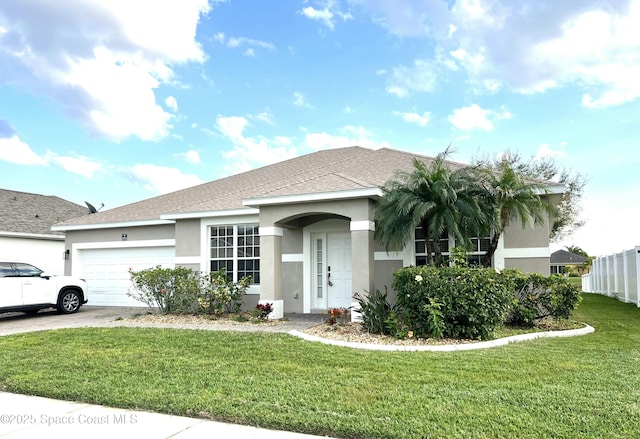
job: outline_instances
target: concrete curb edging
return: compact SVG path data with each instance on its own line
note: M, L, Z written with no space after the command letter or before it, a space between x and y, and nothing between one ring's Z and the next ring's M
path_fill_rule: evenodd
M518 342L542 338L547 338L568 337L584 335L595 332L595 329L586 323L584 328L570 330L537 332L512 336L495 340L473 343L442 345L390 345L372 344L328 339L312 335L296 330L292 330L287 333L290 335L301 338L307 341L320 342L325 344L356 349L387 351L397 351L412 352L421 351L444 352L461 351L483 349L507 345L514 342Z

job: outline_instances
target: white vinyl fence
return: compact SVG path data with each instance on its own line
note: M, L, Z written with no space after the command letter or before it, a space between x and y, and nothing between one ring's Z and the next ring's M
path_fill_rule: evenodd
M582 291L589 292L615 297L619 300L629 303L633 303L640 307L640 284L638 281L638 275L640 272L640 246L636 246L635 248L611 255L599 257L593 261L591 272L582 276Z

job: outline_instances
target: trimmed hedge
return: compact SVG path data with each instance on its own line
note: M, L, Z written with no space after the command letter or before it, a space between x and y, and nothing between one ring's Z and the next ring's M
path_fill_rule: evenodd
M439 268L428 266L402 268L394 273L393 286L397 292L397 308L405 324L409 327L417 337L428 337L436 335L447 337L470 339L490 339L495 330L503 323L508 312L514 304L513 290L509 282L496 271L489 269L458 267L447 267Z
M388 313L383 331L401 338L412 332L417 337L446 337L470 339L490 339L497 328L506 323L531 326L538 320L547 317L566 320L581 301L580 290L560 276L544 276L534 273L526 274L514 269L499 271L484 268L419 266L403 268L394 273L393 287L397 293L396 306L387 305ZM366 322L367 316L363 315Z
M552 317L556 319L568 319L581 301L580 288L570 283L563 277L555 275L549 276L543 276L536 273L524 274L517 270L504 270L502 275L509 278L513 284L516 303L507 317L507 323L518 325L531 326L538 320L547 317Z

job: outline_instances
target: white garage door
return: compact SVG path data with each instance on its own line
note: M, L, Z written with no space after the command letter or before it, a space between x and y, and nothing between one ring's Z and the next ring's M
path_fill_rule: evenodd
M128 295L132 285L130 280L129 269L138 270L154 267L159 265L165 268L174 268L175 247L146 247L142 248L126 248L88 249L80 250L79 254L82 271L82 277L88 281L89 300L88 305L105 306L147 306Z

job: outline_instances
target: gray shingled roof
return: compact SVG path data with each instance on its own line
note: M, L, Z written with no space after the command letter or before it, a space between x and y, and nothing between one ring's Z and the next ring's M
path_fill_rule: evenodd
M241 203L244 199L307 194L312 194L380 187L393 176L397 170L412 171L413 157L429 163L434 158L386 148L375 150L354 146L350 147L320 151L171 193L64 222L61 226L95 225L126 222L159 220L162 214L183 214L248 208ZM450 162L453 167L462 165Z
M586 257L572 253L566 250L557 250L550 255L550 263L557 265L565 265L580 264L588 260Z
M52 225L74 218L85 216L89 213L87 208L54 196L48 196L9 190L0 189L0 232L31 234L54 234L63 235L63 232L55 232L51 230Z

